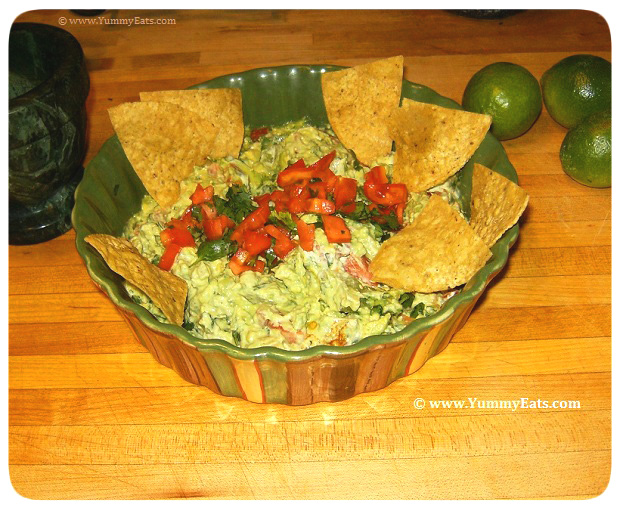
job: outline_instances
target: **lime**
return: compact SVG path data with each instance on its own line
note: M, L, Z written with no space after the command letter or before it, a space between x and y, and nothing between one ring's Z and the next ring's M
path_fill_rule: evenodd
M611 66L610 62L600 57L589 55L574 55L561 60L545 72L542 77L541 83L544 102L548 112L555 121L567 128L571 128L591 114L611 108Z
M542 102L539 84L535 77L524 67L509 62L499 62L487 66L475 73L468 83L464 92L462 104L467 111L487 114L493 117L491 131L498 139L503 140L514 138L523 134L532 126L542 110Z
M611 186L611 111L607 110L593 114L567 132L560 150L560 157L563 169L571 177L580 183L588 186L601 188Z

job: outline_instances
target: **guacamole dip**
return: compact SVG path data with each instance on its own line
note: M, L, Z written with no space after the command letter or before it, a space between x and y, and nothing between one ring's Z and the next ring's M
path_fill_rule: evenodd
M231 272L230 259L237 247L230 238L232 227L218 239L210 242L199 229L190 229L196 246L185 246L176 253L168 271L188 282L188 293L183 327L196 337L223 339L242 348L273 346L289 350L301 350L317 345L350 345L370 335L398 332L412 321L435 312L455 291L425 294L405 292L373 281L367 267L382 243L400 228L394 214L381 219L368 213L371 209L363 191L367 174L376 166L383 168L388 180L392 175L392 155L363 167L338 140L329 128L318 128L301 121L269 129L247 131L239 158L215 159L196 169L181 185L180 199L171 207L163 210L149 194L143 198L141 210L130 219L123 234L147 259L160 266L166 250L162 233L174 219L194 217L201 222L211 209L195 208L197 190L212 187L214 210L226 211L226 220L237 225L258 206L256 199L278 190L278 175L301 159L308 167L328 155L332 158L329 167L336 176L354 179L357 183L357 201L340 216L350 234L349 242L330 242L326 217L304 211L295 216L286 211L271 210L268 223L289 234L294 247L283 257L276 257L267 249L252 271ZM439 194L461 213L461 204L456 185L458 174L441 185L423 193L410 193L400 213L400 223L409 224L422 209L432 194ZM126 284L130 296L165 323L165 317L149 298L130 284ZM301 248L299 225L312 226L314 239L309 250ZM318 189L317 181L311 179L306 186Z

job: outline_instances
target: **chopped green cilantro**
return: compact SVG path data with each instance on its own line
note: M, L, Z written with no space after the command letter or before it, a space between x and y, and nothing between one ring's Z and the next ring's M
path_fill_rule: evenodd
M285 228L293 233L293 236L297 232L297 228L295 223L290 213L288 212L276 212L275 210L270 213L269 222L274 224L277 226L285 227Z
M256 208L251 196L244 185L233 185L227 190L226 199L214 195L214 204L216 209L220 215L225 215L238 224L249 214Z
M217 240L205 241L198 247L197 254L197 260L192 264L196 264L200 261L213 261L233 254L237 248L237 243L231 240L230 239L230 231L221 238Z
M413 309L410 315L413 319L414 318L423 314L424 314L425 306L423 302L419 302Z
M241 345L241 337L240 333L236 330L233 330L232 333L233 338L236 345L239 346Z

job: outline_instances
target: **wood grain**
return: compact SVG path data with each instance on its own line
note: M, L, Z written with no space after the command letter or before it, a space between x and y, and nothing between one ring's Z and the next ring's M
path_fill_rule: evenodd
M287 423L237 422L211 424L131 425L12 426L10 439L13 450L9 452L9 463L17 465L80 465L88 463L97 465L171 463L235 463L241 458L251 459L255 462L302 462L429 458L433 457L535 454L560 451L563 445L570 444L576 450L609 450L611 426L607 420L608 411L578 411L559 413L529 413L527 417L532 425L527 428L521 427L524 417L520 414L428 417L407 419L386 417L379 421L374 418L331 421L292 421ZM188 439L193 448L179 449L178 438ZM557 430L553 439L539 434L539 430ZM137 438L144 439L142 445L135 443ZM208 441L210 449L200 448ZM428 435L427 430L433 430L433 435Z
M218 395L188 383L161 365L138 343L112 303L92 284L76 251L74 231L39 246L9 246L9 452L11 484L23 496L36 499L198 499L228 498L583 499L601 494L609 481L611 456L611 192L579 186L563 173L557 153L566 132L544 110L535 125L524 136L502 143L531 199L508 263L478 303L467 323L441 355L432 359L420 371L383 389L342 402L299 407L260 405ZM481 67L501 59L526 66L537 78L560 58L576 53L590 53L611 59L610 32L604 19L591 11L526 11L503 20L473 20L442 11L107 11L102 15L107 21L134 17L175 19L175 25L130 27L117 24L64 24L83 46L91 80L87 109L89 117L87 163L112 133L106 109L124 101L137 100L139 91L186 87L218 76L258 67L301 63L350 65L399 54L405 55L405 76L459 102L468 79ZM470 398L489 403L514 400L579 401L579 409L471 407L434 407L429 403ZM26 11L17 20L58 24L58 18L84 19L67 10ZM418 397L427 405L418 410L413 403Z
M240 499L296 499L306 494L321 498L358 499L389 499L396 495L401 499L436 499L438 494L447 499L460 499L466 493L468 499L518 498L541 499L557 499L595 496L603 492L610 473L609 462L610 450L515 455L465 456L460 455L437 457L431 464L427 458L298 462L249 462L240 457L235 463L114 465L87 464L83 465L12 465L10 469L12 480L22 481L32 488L31 498L50 499L59 494L75 499L93 498L158 499L225 499L233 495ZM574 477L574 473L585 474L601 473L602 478ZM558 482L551 485L547 476L552 473ZM435 481L431 489L427 481ZM466 473L466 481L461 480Z
M482 401L496 399L499 395L504 399L539 398L551 402L562 396L580 402L582 410L608 411L611 406L611 389L608 371L599 372L562 374L539 374L532 378L525 378L521 375L497 376L493 378L468 377L421 379L402 378L391 385L389 394L381 391L361 395L328 409L323 404L297 408L280 405L258 405L234 399L222 403L218 396L198 386L177 386L173 385L152 387L91 388L37 389L15 389L9 403L11 425L44 426L154 424L197 424L256 421L256 411L264 411L271 423L324 421L333 422L348 419L375 419L392 418L396 415L402 419L486 414L497 415L498 409L480 407L466 412L462 409L425 407L419 410L411 406L412 399L419 396L425 399L467 399L472 391ZM518 408L513 414L530 414L530 409ZM534 412L557 414L559 410L545 409Z

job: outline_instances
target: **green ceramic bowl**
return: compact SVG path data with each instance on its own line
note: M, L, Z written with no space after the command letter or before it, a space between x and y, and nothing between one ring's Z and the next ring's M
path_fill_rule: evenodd
M206 386L219 394L267 403L306 404L321 401L339 401L363 392L375 391L417 370L431 357L441 351L466 320L474 305L490 281L506 263L510 247L518 235L518 226L511 228L492 249L493 257L467 284L461 292L450 299L436 314L414 322L398 333L368 337L349 347L316 346L306 350L294 352L272 347L242 349L218 339L198 339L180 327L159 322L146 310L132 301L123 287L123 279L109 269L104 261L83 239L90 233L120 234L125 223L139 208L145 190L129 163L117 138L113 135L102 147L86 168L84 177L76 192L76 202L72 218L76 233L76 245L94 282L107 294L128 322L138 339L160 363L172 368L188 381ZM328 123L322 96L320 77L323 72L341 68L333 66L283 66L259 69L217 78L193 87L198 88L236 87L242 90L244 122L252 128L280 124L305 117L318 126ZM462 173L459 182L464 198L469 202L473 161L484 164L516 182L517 176L501 144L489 133ZM453 108L460 108L458 104L421 85L403 81L402 97Z

